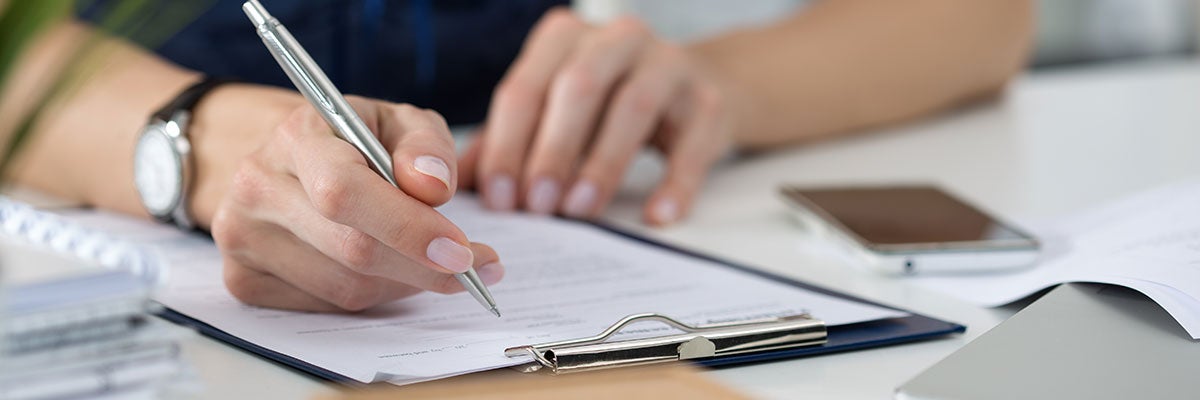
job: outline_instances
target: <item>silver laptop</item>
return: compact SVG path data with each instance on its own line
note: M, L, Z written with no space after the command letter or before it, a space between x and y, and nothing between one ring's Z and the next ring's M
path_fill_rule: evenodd
M1139 293L1123 287L1094 284L1070 284L1060 286L1009 319L903 385L896 392L897 399L1177 399L1200 399L1200 346L1158 305Z

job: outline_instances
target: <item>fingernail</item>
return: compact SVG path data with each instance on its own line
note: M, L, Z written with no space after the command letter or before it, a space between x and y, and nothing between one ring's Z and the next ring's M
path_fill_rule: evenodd
M530 211L539 214L552 214L558 202L559 194L559 187L556 181L549 178L540 178L533 186L530 191L527 205Z
M418 156L413 162L413 166L415 170L421 173L435 178L443 182L447 188L451 187L450 178L451 180L450 171L447 165L442 159L432 156Z
M490 178L486 194L487 205L494 210L506 211L514 209L515 204L515 184L513 179L507 175L497 175Z
M578 218L585 217L591 212L597 197L598 190L595 184L589 181L580 181L573 186L567 197L564 209L564 213L569 216Z
M679 211L677 203L672 199L668 197L663 197L654 205L653 212L655 217L660 224L668 224L677 221Z
M493 262L484 265L476 269L476 271L482 281L488 286L494 285L500 281L504 274L505 270L504 266L498 262Z
M439 237L430 242L427 248L427 256L431 261L448 270L455 273L461 273L467 271L471 266L473 262L473 253L469 248L458 243L451 239L444 237Z

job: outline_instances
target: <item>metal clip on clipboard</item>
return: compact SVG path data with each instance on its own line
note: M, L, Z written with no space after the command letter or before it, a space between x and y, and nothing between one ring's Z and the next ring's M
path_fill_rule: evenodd
M623 318L599 334L591 337L507 348L504 354L510 358L528 356L533 357L533 362L515 367L522 372L534 372L546 367L552 374L681 360L700 359L771 350L826 344L827 332L824 322L805 314L764 320L744 321L696 326L686 324L660 314L646 313L631 315ZM685 332L680 334L612 342L605 341L629 324L643 321L659 321Z

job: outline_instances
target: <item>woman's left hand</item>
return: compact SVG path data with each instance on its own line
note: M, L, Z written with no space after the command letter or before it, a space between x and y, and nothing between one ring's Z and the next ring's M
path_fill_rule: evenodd
M641 22L628 16L602 26L591 26L563 8L548 12L530 34L523 49L495 91L484 128L462 158L460 183L479 188L486 206L497 211L521 208L540 214L560 213L577 219L600 216L618 190L626 170L641 148L650 143L665 155L666 175L642 208L646 222L657 225L671 224L686 215L710 168L732 145L733 104L727 89L700 62L682 48L659 39Z

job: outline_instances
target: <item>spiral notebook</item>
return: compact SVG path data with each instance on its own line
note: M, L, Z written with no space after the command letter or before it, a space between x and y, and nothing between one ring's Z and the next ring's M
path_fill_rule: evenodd
M180 358L176 340L186 332L148 314L155 306L149 298L151 291L165 280L165 268L153 252L100 231L84 228L67 222L52 214L0 197L0 267L4 267L0 289L0 377L0 398L69 398L89 396L133 396L143 392L159 390L190 379L189 370Z
M98 266L108 270L122 271L135 277L149 288L166 282L168 271L161 258L152 250L114 236L101 230L87 228L70 222L52 213L38 210L27 204L0 196L0 239L11 246L26 246L43 251L56 253L80 262L72 263L76 268L81 264ZM10 268L5 278L6 283L17 284L29 280L39 279L38 275L56 274L60 271L44 271L48 268L62 269L74 269L59 262L37 268ZM70 273L78 271L63 271L60 273Z
M114 259L161 258L168 268L151 273L149 267L138 270L156 278L170 276L154 298L166 307L163 317L198 328L201 332L305 372L344 383L388 382L406 384L490 369L528 364L531 360L505 356L508 347L589 337L631 314L660 313L691 325L711 325L803 314L821 319L828 327L828 340L821 345L700 359L701 364L721 365L844 351L933 338L964 331L964 327L710 258L596 225L557 219L485 212L474 197L460 196L438 209L475 240L491 244L501 255L507 269L506 278L490 289L506 313L499 320L478 306L469 295L424 293L357 314L313 314L250 307L236 301L223 287L221 255L210 238L184 233L167 226L91 210L67 211L57 217L20 207L21 213L42 213L32 219L45 227L27 226L24 235L32 241L86 256ZM113 247L157 256L80 252L84 237L113 239L132 244ZM632 340L680 334L670 326L639 325L612 335L612 340ZM45 231L82 236L72 241ZM9 223L10 211L0 223Z

